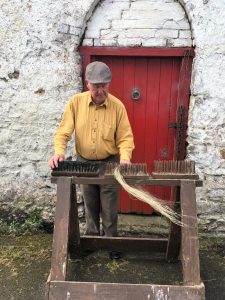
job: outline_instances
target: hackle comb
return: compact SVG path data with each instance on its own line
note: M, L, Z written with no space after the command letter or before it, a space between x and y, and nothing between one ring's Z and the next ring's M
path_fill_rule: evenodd
M154 170L152 173L152 177L155 178L161 178L170 179L174 178L179 179L199 179L199 177L195 172L195 162L190 160L173 160L165 161L156 160L158 161L154 161Z
M107 163L106 166L105 172L105 176L108 177L114 176L114 172L117 166L119 166L120 171L121 175L125 178L136 178L136 179L140 178L142 179L149 178L149 175L147 169L147 164L145 163L137 163L120 165L117 163Z
M80 176L87 177L95 177L99 176L99 173L100 167L99 163L80 162L74 161L63 161L58 163L58 167L53 169L51 175L54 176L77 176L82 177Z

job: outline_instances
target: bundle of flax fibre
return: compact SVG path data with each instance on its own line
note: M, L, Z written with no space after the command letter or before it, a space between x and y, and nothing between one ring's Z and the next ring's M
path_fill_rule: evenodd
M117 166L114 171L114 177L127 192L136 198L148 204L155 210L162 214L172 222L180 226L183 226L183 223L179 220L179 216L180 215L175 212L169 207L167 205L163 204L163 200L161 200L155 197L146 191L132 187L126 183L126 182L120 172L120 166Z

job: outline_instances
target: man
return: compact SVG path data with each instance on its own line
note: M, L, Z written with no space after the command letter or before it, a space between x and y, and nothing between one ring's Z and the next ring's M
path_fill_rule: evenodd
M55 155L51 157L48 163L49 167L53 168L58 166L58 162L64 160L64 153L67 147L67 143L71 138L73 131L75 131L75 151L77 156L77 160L81 162L93 162L97 161L104 162L120 162L120 164L129 164L134 146L133 139L133 135L125 108L121 101L112 95L108 93L109 86L112 77L111 72L108 66L101 62L96 61L91 63L87 66L85 75L87 83L88 91L72 96L66 107L61 123L55 133L54 141L55 149ZM100 214L102 219L103 234L106 236L117 236L117 218L119 187L116 185L82 185L81 188L84 198L86 223L86 235L100 235Z

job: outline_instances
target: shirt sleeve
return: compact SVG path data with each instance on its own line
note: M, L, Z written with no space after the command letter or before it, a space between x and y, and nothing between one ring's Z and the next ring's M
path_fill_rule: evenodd
M74 130L75 120L75 116L72 103L72 99L71 99L66 106L63 115L62 119L59 126L56 130L54 136L54 142L55 154L64 154L67 147L67 144L71 137Z
M117 131L116 132L116 144L119 150L120 155L120 159L125 160L130 160L132 155L132 152L134 148L133 134L132 131L128 117L127 113L124 107L123 107L119 114Z

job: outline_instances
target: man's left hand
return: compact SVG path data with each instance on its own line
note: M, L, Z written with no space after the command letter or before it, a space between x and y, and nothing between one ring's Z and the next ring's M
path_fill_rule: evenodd
M121 165L130 164L131 164L130 160L125 160L121 159L120 162Z

